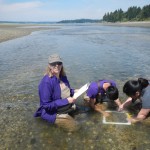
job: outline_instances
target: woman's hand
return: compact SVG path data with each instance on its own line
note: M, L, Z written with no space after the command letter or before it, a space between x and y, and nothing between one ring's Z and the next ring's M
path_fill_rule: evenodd
M124 105L123 104L119 106L118 111L123 111L124 109Z
M69 103L74 103L76 99L73 98L73 97L69 97L67 98Z
M118 111L122 111L128 106L132 103L132 98L130 96L125 102L120 105L119 104L119 108Z
M109 117L110 115L110 113L106 112L104 112L102 113L104 117Z
M141 120L137 118L127 118L127 121L134 124L135 123L142 121Z

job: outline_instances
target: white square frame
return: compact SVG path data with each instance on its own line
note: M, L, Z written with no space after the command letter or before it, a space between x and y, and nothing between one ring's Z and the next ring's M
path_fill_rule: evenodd
M107 122L106 118L107 117L103 116L103 121L102 119L103 124L110 124L114 125L112 124L117 125L131 125L131 122L125 122L127 123L121 122ZM112 111L108 111L110 110L104 112L111 112L109 113L113 112L118 113L124 113L128 118L127 113L128 112L122 111L124 112Z

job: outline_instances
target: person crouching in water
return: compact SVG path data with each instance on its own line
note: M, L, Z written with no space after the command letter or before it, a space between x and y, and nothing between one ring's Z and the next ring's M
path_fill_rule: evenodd
M105 116L109 116L109 113L105 112L105 108L100 105L104 102L109 102L112 104L112 102L114 103L115 101L115 103L118 107L122 104L121 103L118 97L119 93L115 82L111 80L100 80L97 82L92 82L89 87L84 98L85 101L88 102L89 106L94 110L101 113Z
M40 106L34 115L34 117L40 117L45 120L52 124L55 124L68 130L69 131L73 131L77 129L77 123L69 114L70 111L74 111L75 107L73 107L75 102L75 100L72 96L74 95L75 90L71 88L65 72L63 67L63 63L62 60L59 55L55 54L49 56L48 65L48 67L46 73L42 79L39 85L39 90Z
M147 118L150 113L150 84L148 80L143 78L138 78L138 80L130 80L125 83L123 87L123 92L128 96L130 97L121 105L120 106L120 111L125 109L128 106L134 103L138 100L142 101L141 102L141 108L140 108L138 113L136 117L134 118L129 118L128 120L132 123L134 123L142 121L146 118Z

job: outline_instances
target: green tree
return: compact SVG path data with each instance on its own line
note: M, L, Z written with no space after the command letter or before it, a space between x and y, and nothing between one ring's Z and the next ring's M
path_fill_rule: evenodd
M149 18L150 16L150 5L146 5L148 6L144 6L141 12L141 18L146 19L144 18Z
M141 20L145 20L149 18L150 18L150 5L148 5L144 6L141 10L141 8L136 6L129 7L127 11L125 12L124 13L122 9L115 10L114 12L110 12L106 13L105 14L103 17L103 21L113 22L120 21L129 21L138 20L136 21Z

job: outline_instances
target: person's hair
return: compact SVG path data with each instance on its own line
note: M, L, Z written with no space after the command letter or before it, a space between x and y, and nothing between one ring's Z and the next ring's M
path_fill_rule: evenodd
M52 77L53 76L51 72L49 65L46 69L44 76L45 75L49 75L47 76ZM60 78L62 76L66 76L66 74L64 70L64 69L63 65L62 68L60 72Z
M141 92L142 88L141 84L136 80L130 80L126 82L123 87L123 91L127 96L131 96L130 97L135 95L137 91L138 92Z
M135 92L140 92L149 85L149 83L147 79L142 78L138 78L138 80L130 80L125 83L123 87L123 92L128 96L133 96L137 93Z
M106 89L106 93L107 97L111 100L114 100L118 99L119 94L118 89L114 86L110 86Z
M149 85L149 81L146 79L142 78L138 78L138 81L141 85L142 89L147 87Z

